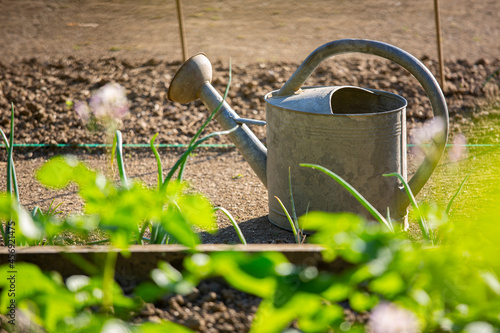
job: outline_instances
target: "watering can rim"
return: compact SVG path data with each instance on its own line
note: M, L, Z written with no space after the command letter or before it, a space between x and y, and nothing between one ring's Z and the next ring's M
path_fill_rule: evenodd
M268 93L264 96L265 103L273 106L273 107L292 112L302 113L309 115L314 115L330 117L332 116L337 117L372 117L381 116L393 113L396 113L406 108L408 104L407 100L403 96L390 92L377 89L367 88L348 85L343 86L304 86L292 95L280 96L272 96L277 94L280 90L275 90ZM282 100L289 97L300 95L305 90L317 89L318 88L330 88L332 89L329 94L329 99L331 100L333 94L341 89L348 88L353 88L366 91L384 96L391 99L397 100L403 104L397 108L385 111L368 113L352 113L346 114L342 113L325 113L311 112L287 108L270 102L273 100Z

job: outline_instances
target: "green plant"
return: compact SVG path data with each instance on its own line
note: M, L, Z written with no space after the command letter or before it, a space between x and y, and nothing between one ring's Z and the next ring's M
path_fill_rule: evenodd
M125 298L110 277L112 271L105 268L113 266L113 256L91 277L75 277L65 284L55 284L42 277L37 278L45 285L18 298L25 312L37 309L37 321L47 328L62 332L74 330L76 324L86 318L88 325L79 331L89 331L116 324L127 328L125 311L141 306L141 299L149 302L166 293L188 294L200 280L219 275L235 288L262 297L251 332L281 332L296 319L298 328L305 332L336 330L359 332L364 331L364 325L348 321L344 316L343 303L358 312L371 311L372 316L368 325L375 332L380 332L380 316L403 315L407 331L461 331L478 324L492 328L500 325L500 320L496 309L500 308L500 266L497 259L500 250L495 239L499 226L484 219L471 224L441 224L441 247L408 241L404 233L393 233L381 224L371 224L354 215L313 212L299 218L299 227L316 232L309 240L324 246L323 257L326 261L340 260L346 262L345 269L335 274L320 272L314 267L292 265L283 255L276 253L247 254L239 252L225 252L208 255L197 253L185 260L185 272L181 273L166 263L161 264L151 274L153 282L142 284L135 290L136 300ZM123 219L118 210L110 213L120 217L115 220L108 216L109 205L106 201L116 204L121 202L120 192L133 192L140 198L159 195L158 190L137 187L137 183L131 182L128 188L112 185L73 159L56 158L40 171L41 178L54 186L66 184L69 179L80 183L81 190L90 206L97 205L102 208L89 211L102 222L111 219L107 224L111 234L120 233L114 226ZM65 299L64 310L55 311L50 299ZM38 277L35 267L27 267L22 275ZM0 207L6 208L2 203L13 202L12 197L6 195L0 202ZM158 214L169 213L163 208L165 201L156 208ZM168 193L183 183L174 182L166 189ZM129 240L137 229L131 226L125 239ZM89 316L89 307L103 310ZM82 295L88 295L92 290L92 295L82 305ZM50 163L63 163L63 167L52 168ZM129 213L134 210L125 205L120 207ZM143 206L145 201L138 200L132 205ZM81 267L92 267L91 263L80 263ZM96 300L94 293L101 295L97 290L102 291L102 297ZM2 294L2 303L8 296ZM68 317L79 318L72 322ZM78 228L86 228L84 222ZM52 173L58 169L57 177ZM93 194L97 187L99 194ZM425 214L423 207L418 208Z
M47 187L61 188L72 182L78 184L80 188L79 193L85 201L84 210L85 215L69 217L67 222L79 226L95 226L95 216L99 216L99 225L110 233L112 243L120 248L127 248L130 239L136 239L140 236L138 226L141 221L158 220L180 243L191 247L199 242L190 231L190 224L196 225L204 229L212 230L215 226L211 207L207 199L201 195L186 191L186 184L180 183L172 184L164 193L149 188L138 182L129 182L127 187L117 186L100 174L91 170L74 158L68 157L56 157L48 161L37 173L38 180Z
M276 195L275 197L285 214L289 222L290 226L295 238L296 244L301 244L305 242L306 236L303 230L299 227L298 222L293 195L292 185L291 178L291 170L289 167L289 182L290 202L292 210L293 218L290 215L288 211L280 199ZM305 213L308 214L308 208Z
M0 130L7 152L7 193L12 196L16 198L17 202L19 202L19 195L17 181L14 164L13 155L13 148L14 126L14 107L11 102L11 115L10 134L9 141L1 128ZM8 221L5 225L1 224L1 231L3 240L5 245L9 244L9 241L11 233L12 220L7 218L6 220Z
M400 174L396 173L389 174L385 174L382 176L387 177L394 176L398 178L401 182L409 199L412 206L417 212L418 222L423 235L425 240L433 245L436 240L433 234L432 228L430 228L429 224L420 212L418 205L414 196L408 184L404 178Z
M217 135L230 133L232 131L237 129L235 128L225 132L215 133L211 134L200 140L198 139L203 131L206 127L212 120L219 111L227 97L231 83L232 78L231 59L229 62L229 70L228 83L225 90L222 101L220 103L212 112L202 126L198 130L194 136L190 141L188 149L178 162L179 163L178 168L179 166L178 181L182 180L183 174L187 160L192 151L200 144L205 141L212 137ZM164 182L164 184L170 180L177 168L178 167L174 166Z
M150 147L155 157L157 163L158 181L158 191L165 191L174 176L175 172L178 172L177 179L177 183L182 181L185 168L188 158L199 145L212 137L227 134L237 129L237 127L230 130L212 133L200 139L199 138L206 127L213 119L223 105L223 101L227 98L232 77L231 64L231 60L229 63L229 74L228 83L225 90L223 100L212 112L207 119L197 131L191 140L185 153L181 156L170 170L165 178L163 176L163 170L159 153L154 144L158 133L154 135L150 141ZM156 221L149 221L143 225L142 236L148 226L151 234L149 241L152 244L167 244L175 241L168 232L162 228L161 224ZM234 228L243 244L247 244L239 228L229 212L222 208L218 208L229 218L232 223ZM119 163L120 174L125 174L123 162ZM117 132L114 146L121 143ZM119 155L117 150L117 160L119 160L121 155Z
M403 187L416 214L416 217L423 237L426 242L434 245L438 243L438 239L429 222L426 218L423 210L419 206L406 180L399 173L392 173L390 174L384 174L383 177L397 177L403 185ZM336 174L325 168L317 165L309 164L301 164L301 166L313 168L319 170L328 175L339 183L355 197L378 221L387 226L390 231L394 232L388 208L388 216L386 220L360 193L344 180ZM448 202L447 207L444 214L439 214L444 217L437 221L437 216L433 215L434 223L437 227L447 221L446 218L449 214L453 202L459 194L470 175L470 172L464 179L457 190ZM429 211L429 207L426 207L427 214ZM287 215L289 217L288 212Z
M62 211L57 211L57 210L62 204L62 202L54 206L55 199L53 199L49 205L49 206L45 212L42 211L39 207L40 206L35 206L31 214L32 217L41 216L45 216L49 218L53 218L63 213Z
M38 327L37 331L69 333L70 332L142 332L146 333L161 332L187 333L192 331L175 323L163 321L159 323L148 323L131 325L127 323L131 312L139 310L142 304L135 299L124 296L122 291L116 282L112 282L111 291L113 298L113 313L102 311L105 296L104 284L100 276L93 276L75 275L68 278L64 282L61 276L55 272L44 273L34 264L18 263L16 267L17 273L16 308L29 315L32 329ZM0 285L2 289L1 298L2 312L7 309L11 299L8 294L9 282L6 278L1 280ZM0 267L0 276L9 276L9 267L5 265ZM15 332L17 326L6 324L5 330Z
M171 185L163 192L148 188L137 182L124 182L121 186L117 186L102 175L88 168L71 156L52 158L37 173L38 180L47 187L62 188L73 182L79 185L79 193L85 201L85 215L73 215L54 225L54 229L68 228L76 232L85 233L99 227L107 231L112 245L126 255L131 239L138 239L140 232L138 226L141 221L158 220L164 229L181 243L192 248L200 241L190 227L195 225L209 231L214 230L215 224L212 207L205 197L188 191L185 184L180 182ZM33 290L27 294L16 295L16 300L22 309L32 314L42 326L52 332L74 331L75 322L69 323L64 319L70 316L88 316L87 312L91 308L98 308L100 315L90 317L92 322L88 332L107 324L114 316L120 317L119 313L135 309L141 304L123 296L122 292L114 280L115 263L119 251L110 250L102 261L95 263L89 262L78 255L71 258L80 268L88 271L90 277L81 277L90 284L88 292L93 292L90 302L78 303L83 291L79 289L69 290L70 286L65 286L60 283L56 286L45 278L46 285L40 288L35 285ZM15 199L10 196L5 195L0 197L0 218L11 216L14 223L26 226L16 229L16 240L25 240L28 244L52 237L52 229L50 223L40 224L41 221L50 222L53 215L35 215L46 219L33 220L30 215L18 210ZM20 264L16 268L19 276L35 278L39 272L33 267ZM54 311L52 299L67 300L62 311ZM30 290L25 281L19 281L19 285ZM2 302L8 301L8 295L4 292ZM24 219L29 220L28 227ZM96 291L100 296L95 296Z
M306 164L304 163L299 166L312 168L320 171L326 174L330 177L336 181L352 194L370 213L377 221L384 225L392 232L394 232L394 227L393 229L392 223L384 218L358 191L343 179L339 176L333 172L321 166L312 164Z
M35 321L50 331L74 331L80 324L79 331L95 331L111 323L129 327L123 322L117 321L114 317L123 319L122 308L125 312L136 309L142 302L124 297L121 290L114 281L116 259L119 251L126 255L131 240L142 243L145 230L150 225L153 243L167 243L172 240L192 248L199 243L198 237L192 230L193 226L210 231L215 230L214 210L204 197L189 190L182 178L187 158L198 145L216 135L223 135L235 130L213 133L199 140L200 134L218 110L220 105L198 131L185 152L164 179L159 155L154 145L155 135L150 143L158 165L158 189L151 189L127 178L124 163L121 131L116 131L112 148L112 156L116 155L121 186L117 186L100 174L91 170L71 156L56 157L45 163L37 173L38 180L47 187L61 188L72 182L79 186L79 194L85 200L84 215L71 215L62 220L58 219L57 206L50 205L45 214L36 206L31 215L27 214L17 198L10 195L12 180L15 176L13 163L8 166L9 195L0 195L0 219L10 221L7 225L19 224L15 240L17 244L30 245L55 244L54 239L59 232L65 230L84 235L98 227L106 231L111 238L104 240L119 250L110 250L100 262L92 263L78 255L66 255L72 262L87 272L89 276L74 277L71 281L79 281L78 286L89 284L94 297L92 302L78 303L84 292L77 288L57 282L58 286L54 288L48 287L52 283L45 278L44 294L36 285L28 296L23 294L16 300L27 313L34 314ZM147 332L169 327L179 332L190 331L165 321L159 327L149 324L137 327L132 331ZM35 266L20 264L17 268L19 274L36 277L40 273ZM64 310L54 312L50 299L76 298L77 302L66 302ZM13 125L12 123L10 144L2 132L8 152L8 161L12 160L12 149ZM116 113L114 106L98 100L101 106L112 116ZM87 317L85 325L77 321L68 321L68 315L78 318ZM234 224L242 243L246 242L238 226ZM88 315L89 308L98 309L99 315ZM179 173L176 182L170 181L178 169ZM3 293L2 302L8 301L8 295ZM230 218L230 213L219 207ZM35 297L35 302L29 299Z
M451 221L448 217L452 206L470 174L465 177L443 210L426 203L418 205L406 183L399 174L385 175L399 177L405 187L425 241L412 243L404 232L395 233L389 218L385 219L351 186L331 171L315 165L302 165L320 170L339 182L371 212L380 223L368 223L356 215L313 212L297 219L289 173L289 182L292 216L283 208L299 243L299 230L306 229L315 233L308 240L323 247L322 257L326 262L338 261L343 268L334 274L319 271L316 266L293 265L280 253L262 253L254 254L227 251L210 254L196 253L197 236L192 229L193 225L208 230L215 228L214 209L206 198L191 191L181 178L187 159L197 145L210 137L198 139L201 129L187 150L164 179L159 155L154 144L156 135L149 141L158 165L158 185L153 189L126 177L120 131L116 132L114 145L121 181L119 185L69 156L52 158L37 173L40 182L50 187L61 188L71 182L76 183L85 202L84 215L72 215L62 218L52 202L45 213L35 209L31 215L19 204L12 153L13 143L13 113L10 140L1 132L8 152L8 193L0 194L0 220L15 224L15 242L20 245L51 244L59 232L66 230L84 235L98 227L106 231L112 246L106 256L94 262L77 255L67 256L87 274L73 276L64 281L56 272L43 273L35 265L16 263L17 278L16 306L46 332L112 332L116 331L145 332L190 332L185 328L170 322L129 325L130 313L141 308L144 301L151 302L168 293L188 294L201 280L212 277L222 277L235 288L262 298L251 332L282 332L293 322L303 332L347 331L356 332L385 332L397 329L408 332L470 332L480 326L484 331L493 332L500 326L500 270L498 238L500 226L495 219L497 211L476 215L466 221ZM167 263L161 263L151 273L151 280L138 286L131 297L127 297L113 279L116 259L119 251L126 255L130 242L142 243L144 232L150 226L152 235L150 242L166 243L172 239L191 248L193 254L186 258L182 273ZM8 277L12 268L5 265L0 268L0 311L5 313L12 301ZM369 322L365 324L350 321L343 313L346 306L358 313L370 312ZM229 217L243 244L246 240L231 215L222 208L217 208ZM488 199L498 195L498 189L488 192ZM177 181L171 180L178 170ZM396 322L402 326L394 328Z
M245 238L242 232L233 216L231 215L229 211L222 207L215 207L215 211L220 211L229 219L239 238L242 244L247 245L246 239Z

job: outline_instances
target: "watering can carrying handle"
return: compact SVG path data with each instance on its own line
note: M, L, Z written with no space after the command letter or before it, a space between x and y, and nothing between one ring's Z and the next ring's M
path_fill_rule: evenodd
M362 53L374 55L382 57L392 61L400 65L407 70L417 79L424 89L431 103L434 117L440 117L444 120L445 126L444 130L436 135L432 140L431 150L408 183L413 194L416 195L423 187L436 167L444 151L448 135L448 130L449 118L447 106L442 92L436 80L430 71L416 58L410 54L394 46L381 42L369 40L355 39L344 39L327 43L319 47L309 55L279 91L275 96L286 96L294 94L298 91L316 68L326 59L335 55L345 53ZM398 201L398 209L405 209L409 204L409 198L400 190Z

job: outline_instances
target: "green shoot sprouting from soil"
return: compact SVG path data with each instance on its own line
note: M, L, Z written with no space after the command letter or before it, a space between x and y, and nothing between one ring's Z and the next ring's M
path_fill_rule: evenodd
M301 228L299 227L293 195L292 185L291 178L291 170L289 166L289 184L290 198L290 202L292 210L292 217L282 202L279 198L275 196L283 210L289 222L295 238L297 244L301 244L305 242L306 236ZM307 215L308 208L306 212Z
M123 157L123 153L122 136L121 131L117 130L116 133L114 141L116 142L116 156L120 178L123 187L128 187L128 180L126 174L124 162Z
M231 215L229 211L222 207L215 207L216 212L218 210L222 212L229 219L233 226L242 244L247 245L246 239L245 238L242 232L233 216Z
M163 172L161 160L160 156L156 147L154 144L157 136L160 134L158 133L157 133L151 138L150 143L151 150L152 150L155 157L157 163L158 175L158 176L157 184L158 190L163 182Z
M429 225L428 221L424 218L420 211L419 207L413 194L408 184L404 178L400 174L396 173L392 173L390 174L385 174L382 176L387 177L394 176L398 178L401 182L409 199L412 206L415 210L417 212L418 222L423 235L426 241L432 243L430 244L434 246L435 240L432 230Z
M289 222L295 238L297 244L300 244L301 242L299 235L299 234L295 225L295 224L288 211L280 199L276 196L275 197L282 208Z

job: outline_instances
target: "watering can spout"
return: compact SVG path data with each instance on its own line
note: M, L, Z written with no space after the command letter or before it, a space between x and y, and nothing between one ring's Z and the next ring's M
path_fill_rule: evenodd
M172 80L168 90L168 96L169 100L181 103L188 103L200 99L208 109L212 112L220 105L222 106L214 117L224 130L228 130L239 127L228 134L230 139L249 164L263 184L267 187L266 164L267 166L267 149L249 128L245 123L260 125L264 125L266 122L254 121L240 118L232 108L224 101L222 97L214 88L211 84L212 76L212 67L208 58L202 53L198 53L186 61L179 69Z

